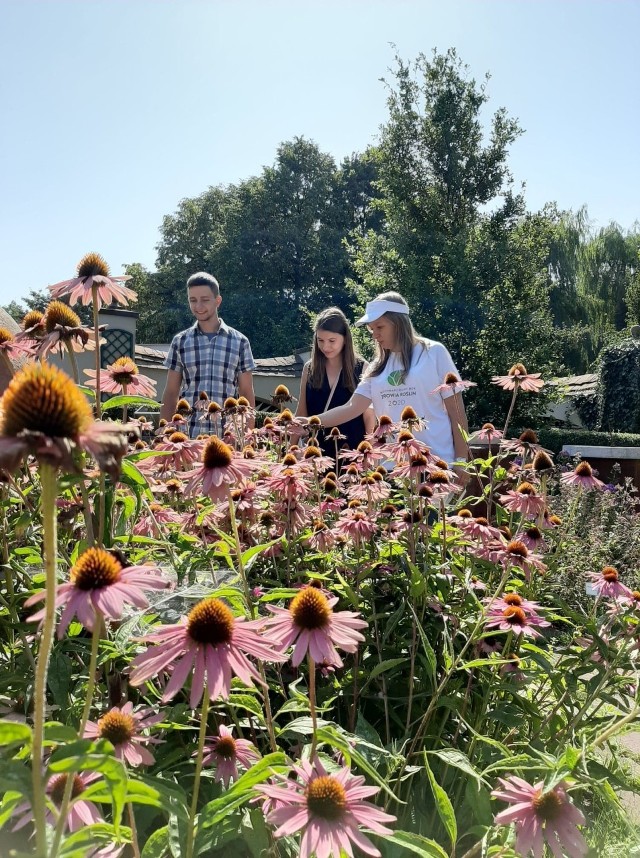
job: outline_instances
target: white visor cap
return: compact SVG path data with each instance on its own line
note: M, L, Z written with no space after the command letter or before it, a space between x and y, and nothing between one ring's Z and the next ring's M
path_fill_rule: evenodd
M398 313L400 314L409 315L409 309L407 305L398 302L387 300L375 300L367 303L365 315L355 322L355 326L361 326L372 323L388 312Z

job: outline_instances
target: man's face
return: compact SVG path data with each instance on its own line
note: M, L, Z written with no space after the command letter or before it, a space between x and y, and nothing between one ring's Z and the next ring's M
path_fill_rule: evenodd
M196 319L200 322L204 322L209 321L215 318L217 314L217 309L221 302L221 296L215 296L210 288L204 285L193 286L188 289L188 298L191 311Z

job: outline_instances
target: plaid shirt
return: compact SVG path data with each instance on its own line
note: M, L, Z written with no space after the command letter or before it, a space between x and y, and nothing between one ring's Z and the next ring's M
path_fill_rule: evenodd
M222 405L227 397L238 395L238 378L243 372L252 371L256 368L247 336L228 326L220 318L220 326L215 335L211 338L201 331L197 322L191 327L177 334L173 339L164 364L169 369L182 373L182 383L180 397L187 399L193 407L202 391L206 392L210 399ZM196 420L200 413L193 411L189 423L189 431L192 438L201 431Z

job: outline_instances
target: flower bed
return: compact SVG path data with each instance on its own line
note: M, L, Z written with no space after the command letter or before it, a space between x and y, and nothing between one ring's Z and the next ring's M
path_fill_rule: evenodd
M34 856L261 856L366 854L442 856L541 855L545 841L555 855L586 856L588 847L613 854L603 818L625 829L614 793L632 787L615 754L615 737L638 719L637 680L640 602L632 561L610 542L579 571L595 595L568 586L570 550L578 554L590 516L630 515L628 533L635 525L633 509L604 488L586 461L567 471L555 468L531 431L507 442L492 426L495 453L468 463L478 496L464 495L460 478L400 425L335 461L301 435L286 408L250 430L251 409L241 400L201 409L204 437L192 441L183 434L184 412L153 437L145 425L95 422L78 387L57 370L36 366L15 377L4 399L0 438L4 584L0 822L11 845ZM122 395L115 401L125 420L142 398ZM481 501L485 516L470 511Z

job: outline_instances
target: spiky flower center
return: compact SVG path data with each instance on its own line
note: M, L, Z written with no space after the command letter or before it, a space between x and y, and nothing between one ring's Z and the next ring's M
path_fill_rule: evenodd
M406 406L401 413L401 421L411 421L417 419L417 415L414 409L410 406Z
M503 600L507 605L519 607L523 605L523 598L518 594L513 592L504 594Z
M290 397L290 391L285 385L281 384L276 387L274 394L274 397L278 397L284 399Z
M216 414L220 412L222 410L220 405L216 402L215 401L211 401L208 406L207 410L209 415L210 414Z
M165 485L167 490L171 493L176 492L176 493L182 491L183 486L179 480L174 478L167 481Z
M138 375L139 371L137 366L131 358L124 356L119 358L113 363L109 369L115 382L124 385L129 384L134 376Z
M305 449L304 456L305 459L310 459L322 457L322 453L320 449L314 446L309 446Z
M514 377L519 376L523 376L527 374L527 371L525 367L522 363L515 363L510 369L508 373L509 376Z
M579 463L575 469L575 474L582 477L591 477L593 473L591 465L588 462L584 461Z
M14 337L12 333L7 329L0 327L0 344L2 344L13 341Z
M430 486L426 484L422 484L418 489L418 493L419 497L428 498L433 497L433 490Z
M535 495L536 492L534 486L527 482L523 482L517 487L516 491L521 494L530 496Z
M530 429L526 429L519 437L519 440L524 443L533 444L538 444L538 437L534 430Z
M105 276L109 276L109 267L104 258L100 254L93 252L89 252L78 262L77 271L78 277L84 278L98 275Z
M62 774L55 777L51 780L49 792L52 800L56 806L60 807L63 801L68 775ZM72 799L76 798L84 792L85 786L80 776L76 773L73 777L73 784L71 794Z
M212 436L206 443L203 452L203 463L206 469L224 468L231 464L233 457L233 453L232 448L219 439L217 436Z
M32 310L26 313L22 321L22 326L25 331L31 328L39 325L43 323L44 319L44 314L37 310Z
M53 301L47 306L44 318L44 322L47 333L52 333L59 326L70 328L80 327L81 321L78 315L67 305L60 301Z
M412 441L414 437L412 432L408 430L401 430L398 435L398 442L400 443Z
M619 579L619 575L617 570L614 567L608 566L602 570L602 577L608 582L617 582Z
M489 526L489 522L485 517L479 516L480 517L475 517L474 521L479 525L482 526Z
M288 423L292 422L294 418L292 412L288 409L284 409L278 418L280 422L284 423Z
M450 481L450 477L446 472L442 470L437 469L431 472L429 477L429 481L434 484L448 484Z
M542 538L542 534L540 530L536 525L531 525L533 526L528 527L525 532L528 538L533 540L537 540Z
M179 414L188 413L191 411L191 407L189 403L184 397L178 400L176 406L176 410Z
M325 596L315 588L306 587L295 596L289 607L295 625L302 629L311 631L323 628L328 624L331 613L331 609Z
M557 819L562 813L565 802L564 797L556 790L551 790L546 792L538 791L531 801L538 817L546 821L551 821Z
M454 385L460 381L460 380L456 374L452 372L448 372L445 377L444 382L445 384Z
M230 643L235 621L231 611L221 600L214 598L207 598L198 603L188 614L187 623L187 631L192 640L199 644L208 644L215 646Z
M519 540L513 540L507 545L506 549L507 553L513 556L524 558L528 557L528 550L526 546Z
M169 442L175 444L182 443L190 441L188 437L185 433L179 432L173 432L169 437Z
M70 579L79 590L86 591L104 588L117 582L120 578L122 567L113 555L101 548L89 548L80 556L70 572Z
M326 478L323 482L323 486L324 490L328 492L337 490L337 483L331 479Z
M482 425L482 430L484 430L488 432L494 432L495 428L494 424L490 423L486 423Z
M337 821L343 816L346 806L346 792L342 784L334 776L326 775L312 779L309 784L306 791L307 805L309 811L314 815L329 821Z
M130 715L120 711L112 710L104 715L98 722L98 727L99 737L106 739L115 746L126 743L135 735L136 729L136 723L134 718Z
M378 423L380 427L389 426L393 426L393 419L388 415L384 414L379 417Z
M428 463L426 457L420 454L418 454L410 460L410 467L415 468L424 469Z
M236 740L231 736L222 736L217 739L215 746L215 754L226 760L231 760L236 758Z
M321 422L320 418L316 415L312 415L314 416L309 417L308 424L310 426L319 427L321 426Z
M535 456L533 462L533 466L534 470L538 471L542 471L550 469L553 467L553 462L549 456L543 451L539 451Z
M518 625L523 626L526 622L526 613L521 607L513 605L506 608L503 612L503 619L510 625Z
M470 510L466 508L462 508L457 513L458 517L462 518L466 518L468 519L473 517L471 512Z
M49 437L74 438L86 429L92 421L92 413L88 401L70 378L55 366L46 364L31 364L14 376L3 396L3 417L1 435L14 437L24 430L40 432Z

